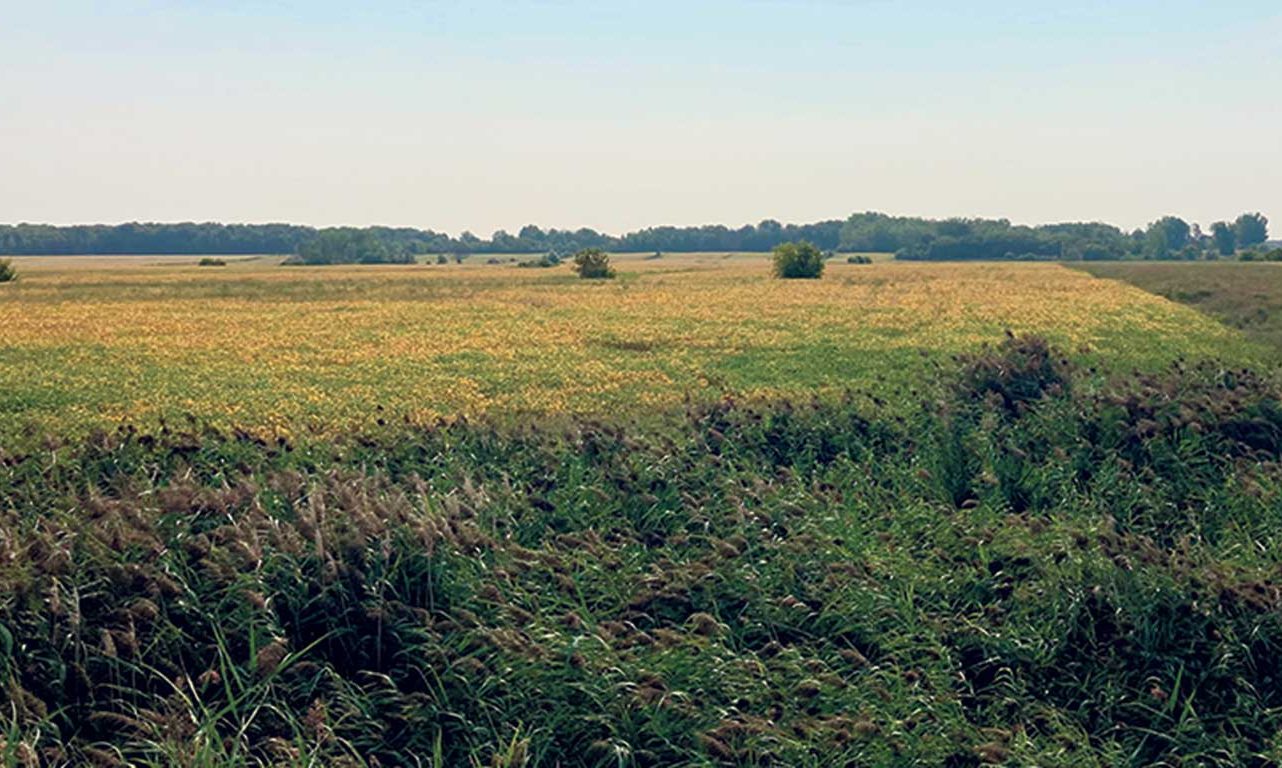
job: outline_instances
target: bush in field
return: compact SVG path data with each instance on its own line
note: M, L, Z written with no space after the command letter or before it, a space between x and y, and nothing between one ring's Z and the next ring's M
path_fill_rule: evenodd
M436 256L435 263L438 265L443 265L448 264L449 258L444 254L439 254Z
M518 266L524 268L548 268L557 266L561 263L561 259L554 251L543 255L536 259L521 261Z
M821 277L824 269L824 257L822 252L811 243L803 242L781 244L773 250L773 268L775 277L785 279L816 279Z
M851 255L845 260L849 264L854 264L865 265L873 263L871 257L864 255Z
M0 259L0 283L10 282L16 280L17 274L16 269L13 265L11 260L5 259Z
M226 266L226 261L220 258L206 257L197 262L199 267L219 267Z
M609 255L603 250L599 248L586 248L575 253L572 258L574 271L583 279L609 279L615 277L615 272L610 263Z

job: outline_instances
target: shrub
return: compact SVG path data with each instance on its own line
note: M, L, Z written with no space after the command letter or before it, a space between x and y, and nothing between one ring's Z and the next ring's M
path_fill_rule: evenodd
M1018 412L1027 406L1048 397L1063 395L1068 392L1072 372L1070 363L1054 351L1044 338L1036 336L1016 336L1010 333L997 349L988 348L976 354L962 357L963 368L958 391L976 399L987 400L996 399L1007 412Z
M226 261L220 258L204 257L198 262L198 266L203 267L219 267L226 266Z
M871 258L865 255L851 255L845 260L849 264L856 264L865 265L873 263Z
M438 254L435 259L435 263L439 265L443 265L448 264L449 258L444 254Z
M0 259L0 283L10 282L16 280L17 274L16 269L13 265L12 261L7 259Z
M822 252L812 244L803 241L795 243L785 243L778 246L773 250L773 269L776 277L786 279L816 279L821 277L824 269L824 258Z
M537 259L521 261L517 266L525 268L547 268L554 267L560 264L562 260L554 253L547 253Z
M609 279L615 277L615 271L610 265L609 255L600 248L586 248L575 253L573 257L574 269L581 279Z

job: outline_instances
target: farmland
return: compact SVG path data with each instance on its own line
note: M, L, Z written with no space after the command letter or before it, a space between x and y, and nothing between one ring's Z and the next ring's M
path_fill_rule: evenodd
M761 257L712 255L622 260L620 279L599 285L576 280L564 270L536 270L480 264L457 266L282 268L269 258L237 261L222 269L196 268L194 258L114 259L87 269L79 259L19 259L24 278L0 292L0 325L6 332L0 355L0 419L11 428L28 425L63 434L127 423L144 427L186 420L282 435L332 431L387 418L423 423L451 415L644 411L700 396L832 393L855 385L887 401L909 402L934 364L1011 332L1042 334L1091 362L1118 368L1160 366L1178 357L1253 356L1251 344L1204 316L1125 285L1050 264L832 264L822 282L773 282Z
M0 723L0 764L16 766L610 766L1267 766L1282 762L1282 579L1282 412L1275 376L1276 349L1189 307L1130 285L1054 264L829 264L822 280L773 281L762 257L706 255L618 260L615 281L580 281L565 271L490 264L291 268L263 256L198 268L196 258L18 259L20 278L0 291Z

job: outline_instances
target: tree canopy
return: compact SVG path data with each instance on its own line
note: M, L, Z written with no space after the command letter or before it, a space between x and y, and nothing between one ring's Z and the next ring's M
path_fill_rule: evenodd
M1268 239L1268 219L1260 213L1244 213L1236 219L1234 226L1238 247L1246 248L1265 243Z
M1224 221L1212 223L1211 232L1212 239L1218 254L1222 256L1228 256L1235 253L1237 245L1236 229Z
M300 244L298 248L298 263L311 265L413 263L414 255L401 245L382 239L369 229L336 228L322 231L312 238Z

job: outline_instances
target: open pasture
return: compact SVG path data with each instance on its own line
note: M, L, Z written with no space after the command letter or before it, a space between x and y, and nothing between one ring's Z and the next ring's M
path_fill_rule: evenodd
M1119 368L1160 366L1179 356L1251 358L1257 350L1236 333L1185 307L1124 284L1051 264L847 264L834 260L821 281L772 281L766 260L758 256L703 254L650 260L623 256L618 280L579 281L564 267L543 270L484 264L478 256L463 265L283 268L275 257L232 259L227 267L199 268L194 257L111 259L104 263L49 258L18 261L23 278L0 289L0 418L6 424L67 433L128 422L145 426L192 417L206 423L282 433L344 429L379 418L429 420L445 415L487 413L615 413L728 394L806 394L855 387L894 402L907 402L930 366L949 355L1000 339L1005 330L1041 334L1093 363Z

